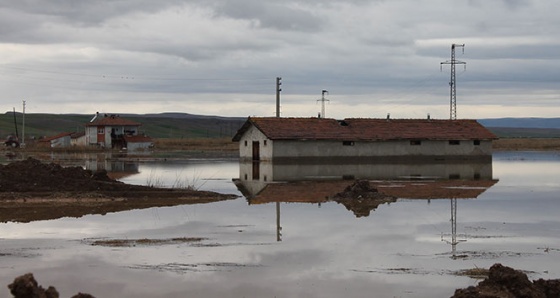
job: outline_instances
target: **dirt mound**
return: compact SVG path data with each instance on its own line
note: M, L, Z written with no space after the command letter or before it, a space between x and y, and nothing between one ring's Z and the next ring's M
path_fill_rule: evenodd
M341 192L336 194L332 199L338 203L344 205L348 210L353 212L356 217L366 217L381 204L395 202L397 198L378 192L378 190L370 185L369 181L365 180L358 180L347 187Z
M59 293L54 287L50 286L45 290L40 284L39 286L32 273L28 273L26 274L15 278L14 282L8 286L12 295L16 298L59 298ZM96 298L89 294L78 293L71 298Z
M500 264L494 264L489 270L489 274L488 278L478 284L476 287L472 286L465 289L457 289L451 298L513 298L517 297L536 298L556 298L560 297L560 280L546 280L540 279L534 282L530 281L525 273Z
M38 160L33 158L28 159L11 163L7 165L0 165L0 192L28 192L33 191L37 192L48 191L73 191L77 190L84 191L111 190L117 190L123 188L124 184L108 177L106 170L95 172L78 167L63 167L55 163L45 164Z
M109 212L117 212L135 209L192 204L208 203L238 198L234 195L228 195L207 191L177 188L160 188L127 184L114 180L107 176L106 170L94 172L78 167L71 167L65 168L55 163L45 164L32 158L22 161L14 162L4 166L0 164L0 222L26 222L53 219L64 217L80 217L87 214L105 214Z

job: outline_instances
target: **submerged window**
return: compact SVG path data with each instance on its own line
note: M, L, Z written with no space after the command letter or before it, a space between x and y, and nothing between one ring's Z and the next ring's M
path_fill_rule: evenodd
M458 140L449 140L449 145L460 145L460 141Z
M411 140L410 143L410 145L415 145L413 146L421 145L421 141L419 140Z
M480 140L475 140L474 139L473 144L477 146L480 145L481 141L480 143Z
M354 144L354 141L343 141L343 146L354 146L355 142Z

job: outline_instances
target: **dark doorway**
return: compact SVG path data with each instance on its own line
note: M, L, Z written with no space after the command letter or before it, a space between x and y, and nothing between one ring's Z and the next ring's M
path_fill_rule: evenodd
M259 141L253 141L252 144L252 160L255 161L259 161L260 159L260 150Z

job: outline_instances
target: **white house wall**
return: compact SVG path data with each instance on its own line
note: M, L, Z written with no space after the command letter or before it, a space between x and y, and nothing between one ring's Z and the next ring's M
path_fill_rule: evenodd
M263 161L268 161L272 160L273 146L273 142L266 137L262 132L255 127L251 126L239 141L239 150L241 159L246 160L251 160L253 152L253 142L258 142L259 146L260 160Z
M87 145L88 144L93 145L97 144L97 127L91 126L86 126L85 135Z

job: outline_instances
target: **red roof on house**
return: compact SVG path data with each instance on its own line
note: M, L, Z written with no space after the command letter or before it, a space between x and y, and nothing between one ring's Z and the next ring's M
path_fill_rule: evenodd
M291 118L269 117L250 117L234 137L233 141L239 141L244 133L253 125L271 140L338 140L375 141L408 139L431 140L487 140L496 139L496 136L475 120L446 120L424 119L379 119L351 118L342 120L319 118Z
M139 126L142 124L137 122L123 118L117 115L109 115L111 116L104 117L100 117L96 119L92 122L87 123L86 126Z

